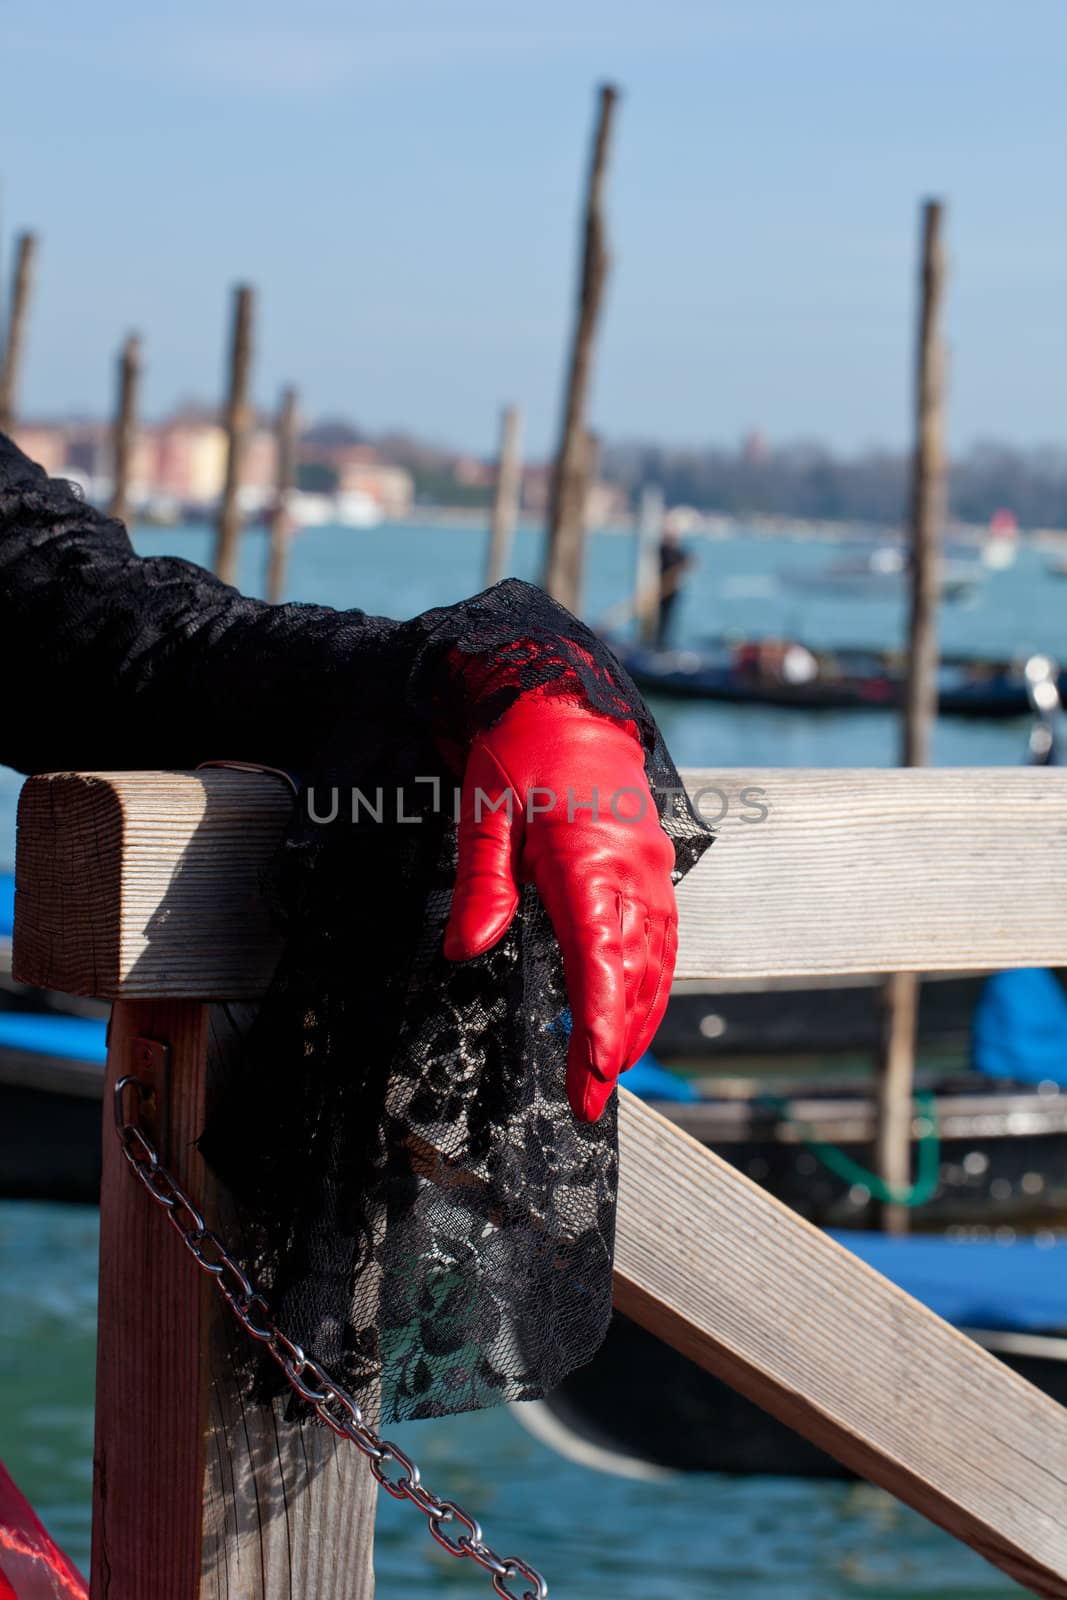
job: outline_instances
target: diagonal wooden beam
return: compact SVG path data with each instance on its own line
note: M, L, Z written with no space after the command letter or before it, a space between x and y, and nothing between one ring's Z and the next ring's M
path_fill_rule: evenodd
M631 1094L620 1091L620 1187L614 1299L619 1309L855 1471L920 1511L1040 1596L1067 1597L1067 1411Z

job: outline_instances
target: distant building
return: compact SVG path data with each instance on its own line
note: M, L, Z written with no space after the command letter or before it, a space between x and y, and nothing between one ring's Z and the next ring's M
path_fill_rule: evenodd
M57 426L28 424L15 427L13 436L16 444L49 475L59 475L66 462L67 441L65 431Z
M454 480L463 487L491 489L495 481L495 468L475 457L463 456L457 459L454 465Z
M155 456L154 469L148 477L155 494L174 498L183 504L206 506L218 500L224 486L226 455L226 437L224 429L216 422L197 419L183 419L160 425L150 431Z
M526 465L522 474L521 505L534 515L544 515L548 508L552 470L548 464Z
M346 452L344 460L337 464L337 489L340 494L364 494L374 501L386 518L402 519L410 515L414 499L414 485L411 473L404 467L351 458L354 453Z
M625 519L629 509L627 494L620 486L600 480L590 486L586 504L586 527L593 529L613 524Z
M240 473L242 492L264 503L275 493L277 479L277 447L275 435L270 428L258 427L252 430L246 439L242 456Z
M751 428L742 439L741 452L744 460L751 465L761 465L768 460L770 453L769 443L764 433L758 428Z

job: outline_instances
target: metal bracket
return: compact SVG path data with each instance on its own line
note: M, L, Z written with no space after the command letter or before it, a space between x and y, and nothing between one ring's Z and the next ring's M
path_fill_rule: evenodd
M129 1071L143 1086L139 1117L158 1154L160 1161L166 1163L169 1158L170 1049L168 1044L144 1037L136 1037L131 1041Z

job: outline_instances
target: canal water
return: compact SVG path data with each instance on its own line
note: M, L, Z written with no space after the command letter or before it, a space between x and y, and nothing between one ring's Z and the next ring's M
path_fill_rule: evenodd
M869 1486L699 1475L646 1483L602 1476L560 1459L500 1411L395 1429L397 1440L415 1453L432 1488L478 1514L494 1547L524 1556L545 1571L556 1600L964 1600L1017 1596L1023 1592L948 1537ZM0 1202L0 1454L53 1532L83 1570L88 1562L95 1343L96 1213L86 1209ZM698 563L679 608L680 636L689 643L728 629L790 632L816 644L896 644L903 624L902 597L842 600L789 580L840 557L840 548L823 541L738 537L691 541ZM474 529L394 525L380 530L309 530L294 542L291 596L402 617L468 595L479 588L485 537ZM833 715L664 702L655 707L678 762L711 766L880 766L892 762L897 747L893 719L877 713ZM943 610L944 648L989 653L1064 649L1063 585L1046 573L1046 556L1028 548L1010 571L990 575L973 597ZM435 1590L458 1596L489 1593L487 1577L437 1550L414 1508L387 1500L379 1515L377 1568L381 1600L413 1600ZM1025 746L1026 725L940 722L935 757L945 765L1014 765ZM623 536L603 535L591 542L587 616L596 620L625 598L632 578L632 545ZM176 529L139 534L140 551L207 559L210 539L204 530ZM12 858L16 776L0 771L0 865ZM264 553L261 535L244 541L242 586L259 593ZM540 540L520 531L514 567L519 576L535 577Z

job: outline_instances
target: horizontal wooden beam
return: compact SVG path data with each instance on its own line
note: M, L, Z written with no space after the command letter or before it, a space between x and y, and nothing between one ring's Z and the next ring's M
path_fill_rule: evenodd
M683 776L709 820L718 820L720 838L678 890L681 922L678 980L1067 964L1067 771L1022 768L982 770L690 771ZM15 970L22 980L71 993L112 998L255 998L268 984L279 948L257 889L294 804L286 784L275 778L211 769L200 772L44 776L26 782L19 805Z
M620 1094L620 1184L614 1296L619 1309L854 1470L908 1503L1041 1596L1067 1597L1067 1411L647 1106L624 1090Z
M992 968L1063 963L1067 950L1067 770L1008 767L1004 769L768 770L684 773L691 794L705 790L700 809L712 821L727 804L717 843L679 889L680 939L677 977L739 977Z
M63 774L29 779L19 797L16 860L16 909L12 969L21 980L66 993L106 998L256 998L265 990L277 960L281 942L271 924L260 884L290 818L293 795L282 779L223 769L190 773Z

